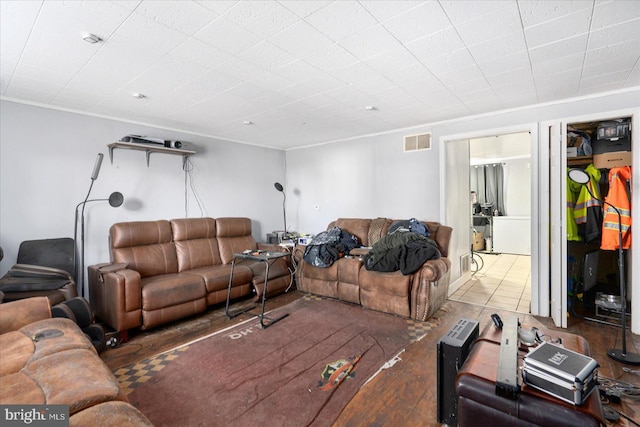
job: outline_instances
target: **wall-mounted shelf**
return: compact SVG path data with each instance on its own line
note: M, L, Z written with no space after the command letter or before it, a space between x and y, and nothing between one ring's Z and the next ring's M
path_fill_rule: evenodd
M113 150L117 148L124 149L128 149L140 151L145 151L146 157L147 167L149 167L150 157L150 153L160 153L176 155L181 155L183 158L183 170L189 156L197 153L192 150L179 149L164 147L158 144L158 145L140 143L120 142L113 142L115 143L108 144L110 161L113 163Z

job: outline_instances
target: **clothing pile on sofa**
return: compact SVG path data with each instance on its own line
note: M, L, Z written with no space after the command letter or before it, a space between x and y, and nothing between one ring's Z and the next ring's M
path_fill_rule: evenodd
M429 238L429 232L425 225L414 218L410 220L394 223L389 229L388 234L376 242L364 259L364 265L367 270L383 272L391 272L400 270L403 275L413 274L427 261L431 259L438 259L441 255L437 247L436 242Z
M431 259L438 259L441 255L435 241L429 238L429 231L425 224L413 218L409 220L398 221L391 225L387 234L376 241L363 259L365 268L372 271L385 272L401 271L402 274L407 275L415 273L427 261ZM349 255L350 251L361 246L357 237L339 227L333 227L328 230L320 233L314 237L305 250L303 257L304 261L316 267L330 267L334 262L343 257Z
M330 229L322 232L315 236L305 250L303 258L307 263L317 267L329 267L337 260L349 254L350 250L355 248L361 246L356 236L347 232L339 227L334 227Z

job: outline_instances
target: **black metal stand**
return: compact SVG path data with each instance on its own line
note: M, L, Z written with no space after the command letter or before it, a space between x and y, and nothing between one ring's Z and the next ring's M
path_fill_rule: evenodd
M236 257L234 256L231 267L226 303L225 314L226 312L227 319L230 319L246 312L256 307L257 305L250 306L236 310L232 312L229 310L231 290L235 265Z
M618 215L618 232L619 236L618 257L618 268L621 303L622 345L622 349L609 349L607 352L608 357L619 362L634 365L640 365L640 356L633 353L628 353L626 345L626 285L624 271L624 261L622 245L623 245L621 217L621 213L618 208L605 201L605 203L612 207Z
M261 302L261 308L258 316L260 320L260 325L263 330L275 323L283 319L289 315L289 313L285 313L276 318L271 319L264 316L264 311L268 286L268 282L270 261L291 255L287 252L267 252L265 253L259 253L255 254L251 253L245 254L234 254L234 258L232 262L229 282L227 296L225 313L226 313L228 320L238 315L246 312L256 307L256 305L248 307L232 312L229 311L230 297L233 277L233 273L235 268L235 263L236 259L245 259L263 262L265 263L264 287Z

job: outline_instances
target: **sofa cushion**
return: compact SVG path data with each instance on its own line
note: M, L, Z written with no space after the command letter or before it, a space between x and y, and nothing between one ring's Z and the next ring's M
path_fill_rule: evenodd
M206 294L205 286L202 277L194 274L182 273L161 275L142 280L142 308L145 312L164 308L195 300L204 298Z
M59 352L37 360L29 364L21 371L30 377L39 387L46 404L60 404L69 405L69 414L71 415L92 405L111 400L126 400L124 395L116 379L109 369L94 352L87 350L69 350Z
M359 274L364 261L359 257L355 257L351 258L345 258L341 259L336 263L338 268L338 296L340 300L360 304L360 295Z
M178 264L175 246L172 240L172 231L169 221L161 220L157 221L131 222L114 224L110 229L110 234L112 257L113 262L127 264L130 269L138 271L143 278L158 275L178 272Z
M48 403L40 385L32 378L23 371L19 371L2 377L0 381L0 402L2 405L19 404L31 404L35 405Z
M6 304L0 304L0 334L11 331L15 331L24 326L36 321L51 318L51 310L49 300L45 297L40 296L26 300L20 300Z
M214 265L216 266L203 267L189 270L189 274L199 275L204 281L207 293L228 289L231 269L231 265ZM232 287L249 284L252 280L253 274L251 270L248 266L241 265L237 262L235 263Z
M321 280L334 281L338 281L338 265L340 261L339 259L338 261L333 263L330 267L317 267L310 264L305 261L302 266L304 273L304 278L309 278Z
M251 233L251 220L248 218L218 218L216 221L216 235L218 239L221 261L225 264L230 264L233 259L234 253L239 253L245 250L255 250L257 245Z
M360 299L362 306L375 310L399 315L406 317L410 317L410 296L412 275L402 275L399 271L387 273L366 270L363 267L360 272Z
M361 245L366 246L370 246L368 237L369 233L370 226L372 219L346 218L340 218L335 221L331 222L327 228L328 230L334 227L338 227L352 234L357 237Z
M441 224L437 222L425 222L430 232L430 238L436 241L437 245L442 257L448 257L448 249L451 237L452 232L452 228Z
M393 220L386 218L376 218L371 221L368 233L368 239L367 246L372 246L379 240L387 234L390 227L393 222Z
M42 358L61 351L80 349L87 350L95 352L94 347L89 339L83 334L74 321L66 318L51 318L34 322L21 328L18 332L22 333L26 337L35 341L35 348L30 363L37 359Z
M216 220L212 218L204 217L202 218L188 218L174 219L170 221L174 241L180 241L197 239L214 238L216 237Z
M202 267L222 264L220 256L216 234L216 221L212 218L191 218L187 219L175 219L171 221L178 262L178 271L184 271Z
M76 413L68 419L70 427L81 427L94 425L98 422L101 427L142 426L154 426L141 412L126 402L116 401L111 401L96 405Z
M34 341L18 331L12 331L4 334L0 335L0 377L15 373L24 367L35 351L35 346Z

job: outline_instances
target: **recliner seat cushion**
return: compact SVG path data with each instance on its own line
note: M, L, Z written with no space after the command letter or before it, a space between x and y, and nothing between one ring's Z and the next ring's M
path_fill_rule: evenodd
M37 360L27 365L22 372L29 376L40 388L44 403L69 405L69 411L70 415L93 405L107 401L118 400L127 401L116 379L109 369L93 351L85 350L69 350L59 352ZM12 403L10 397L8 400L2 402Z
M205 297L206 293L204 282L200 276L192 274L183 273L162 275L142 280L141 284L142 288L142 310L149 311L176 305Z
M197 268L195 269L189 270L189 274L197 275L203 278L206 288L207 293L228 289L231 269L231 265L216 265L214 266ZM247 266L236 264L234 270L232 287L249 284L253 276L253 274Z

